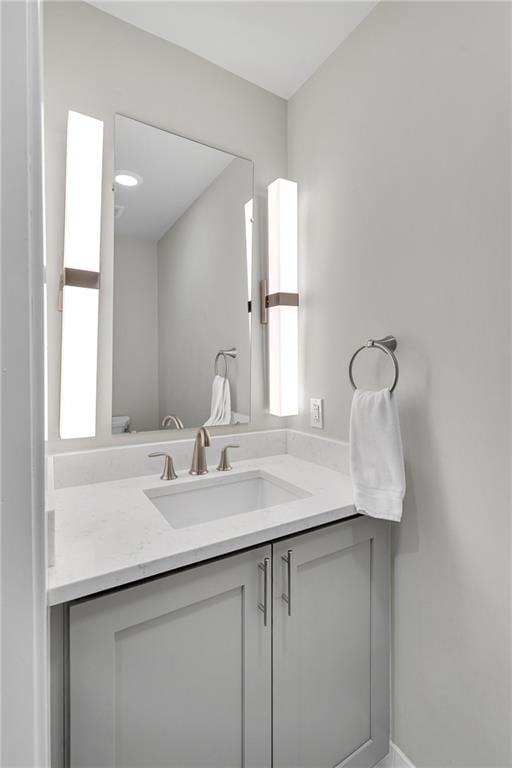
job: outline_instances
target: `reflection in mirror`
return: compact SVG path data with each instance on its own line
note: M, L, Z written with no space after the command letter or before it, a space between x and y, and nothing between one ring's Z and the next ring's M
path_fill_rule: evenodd
M112 433L243 423L250 421L250 283L252 243L253 162L121 116L115 115L115 199L113 375Z

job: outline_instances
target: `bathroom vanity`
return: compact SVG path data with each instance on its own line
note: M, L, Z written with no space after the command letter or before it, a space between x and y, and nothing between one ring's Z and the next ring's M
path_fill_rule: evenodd
M389 750L388 524L355 515L345 445L279 428L299 409L298 183L279 176L287 161L268 164L268 136L254 159L243 134L252 135L256 125L239 126L239 96L233 134L210 132L194 122L190 137L183 136L176 105L156 97L152 84L125 100L132 83L119 87L117 68L97 109L78 97L75 76L69 92L61 88L66 63L46 70L47 178L56 178L65 161L64 209L49 208L47 220L60 227L47 251L60 257L49 262L48 285L58 287L58 298L48 295L50 388L60 382L60 396L50 397L48 510L54 514L54 561L49 571L52 660L52 768L372 768ZM59 43L60 10L48 11L47 27ZM239 425L251 423L254 432L243 433ZM84 92L97 92L96 78ZM224 448L235 443L230 458Z
M168 483L153 476L131 477L56 490L56 564L50 571L50 600L53 614L54 728L64 731L64 749L54 753L54 767L88 768L158 766L205 768L330 768L335 765L371 767L387 753L389 741L388 523L354 515L348 476L289 454L237 461L231 472L214 472L198 478L178 469L178 479Z

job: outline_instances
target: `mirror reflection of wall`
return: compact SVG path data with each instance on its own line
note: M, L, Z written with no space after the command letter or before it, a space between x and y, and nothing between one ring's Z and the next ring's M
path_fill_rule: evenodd
M168 427L243 423L248 422L250 407L250 323L248 305L252 225L245 212L253 197L253 166L252 162L122 116L115 116L115 179L114 308L112 432L157 430L167 415L176 415ZM217 361L216 400L212 402L216 355L220 350L236 348L236 357L222 357ZM227 361L227 382L223 379Z

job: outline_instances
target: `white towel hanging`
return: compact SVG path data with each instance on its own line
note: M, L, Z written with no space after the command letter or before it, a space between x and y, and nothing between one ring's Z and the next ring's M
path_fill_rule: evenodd
M376 391L367 391L356 389L353 397L350 424L350 466L354 492L354 504L359 512L378 518L400 521L402 514L403 500L405 492L405 476L402 444L396 396L387 389Z
M210 416L203 426L214 426L230 424L232 416L231 411L231 397L229 380L225 377L219 375L215 375L212 385L212 390Z

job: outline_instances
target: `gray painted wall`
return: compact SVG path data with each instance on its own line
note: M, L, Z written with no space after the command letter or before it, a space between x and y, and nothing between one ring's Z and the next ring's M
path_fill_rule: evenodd
M111 436L112 379L113 201L111 186L113 171L113 117L117 112L253 160L255 164L256 215L253 284L257 286L265 259L265 214L266 186L279 176L286 175L286 101L180 48L118 20L84 3L50 2L44 4L44 57L45 141L48 282L48 349L49 451L72 450L153 439L155 435ZM58 431L60 358L60 314L56 311L59 274L62 262L66 123L68 109L78 110L105 121L102 241L97 424L97 437L92 439L60 441ZM252 350L252 428L282 426L282 421L265 413L266 403L263 334L259 323L254 323ZM174 430L168 430L165 439L175 438Z
M369 337L393 333L398 337L401 378L398 389L407 467L407 492L403 522L394 528L393 739L417 766L504 766L509 764L510 702L510 537L509 469L510 465L510 182L509 6L501 3L381 3L289 102L289 175L300 183L300 241L302 416L290 420L290 426L307 429L307 398L324 396L326 434L347 438L351 392L346 369L351 352ZM377 383L369 373L362 384ZM382 366L379 381L390 372Z
M112 398L113 415L127 415L131 417L130 429L137 430L158 429L159 419L158 396L158 266L157 243L132 237L115 236L114 276L113 363Z
M247 264L245 230L245 203L251 199L253 168L246 160L234 159L229 165L158 242L159 381L160 414L177 413L186 425L202 425L210 415L211 391L215 356L219 349L236 347L240 353L237 360L228 359L228 375L231 387L232 409L248 415L250 407L250 370L249 321L247 309ZM219 361L218 370L223 373L223 362Z

